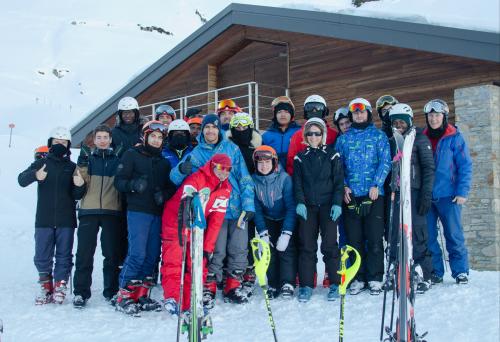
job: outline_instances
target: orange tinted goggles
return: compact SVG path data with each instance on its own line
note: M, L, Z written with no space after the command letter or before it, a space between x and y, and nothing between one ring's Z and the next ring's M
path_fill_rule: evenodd
M357 111L365 111L367 109L365 104L361 103L355 103L349 106L349 110L352 114L353 113Z
M222 171L229 172L233 169L232 168L231 166L227 166L219 163L212 163L213 167L214 168L218 170L218 171Z

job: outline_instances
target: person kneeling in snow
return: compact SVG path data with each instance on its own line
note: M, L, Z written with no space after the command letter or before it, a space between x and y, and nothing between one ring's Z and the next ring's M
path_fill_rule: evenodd
M24 188L37 180L38 186L38 195L35 228L35 251L34 262L39 274L39 283L41 287L41 291L34 301L38 305L54 302L60 304L64 301L67 289L67 282L70 275L72 264L72 252L74 237L74 230L77 226L75 210L75 201L81 199L85 190L83 178L78 173L74 175L76 164L71 161L69 157L70 153L71 135L68 129L64 127L57 127L52 131L48 142L49 152L46 157L37 160L18 176L18 184ZM54 255L56 260L55 267L53 271Z
M150 290L153 285L153 272L160 253L161 243L160 237L162 208L165 201L170 198L175 191L175 185L169 180L170 165L168 161L161 156L161 149L166 133L166 128L160 121L150 121L144 125L143 130L144 143L140 146L131 148L126 152L117 168L114 183L118 190L126 194L127 204L128 244L128 253L119 277L120 288L117 300L117 309L134 316L140 310L158 310L162 308L159 303L150 298Z
M177 314L180 291L180 284L182 264L182 243L179 239L178 216L174 213L178 213L182 201L188 202L195 192L200 193L205 215L207 226L204 232L203 249L204 254L203 267L203 278L205 283L207 271L207 263L213 253L218 235L224 219L232 187L228 180L232 165L231 160L226 154L215 154L209 161L196 172L187 177L174 196L165 204L162 221L162 264L161 271L166 310L172 314ZM190 306L191 266L191 257L188 252L185 260L186 270L184 277L183 300L182 311L188 310ZM209 308L213 306L213 302L208 300L203 303ZM186 251L190 251L189 238L187 242ZM187 238L183 233L181 238Z

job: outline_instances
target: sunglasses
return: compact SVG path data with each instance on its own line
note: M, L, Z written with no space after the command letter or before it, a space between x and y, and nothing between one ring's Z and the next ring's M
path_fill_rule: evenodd
M367 106L365 104L361 103L354 103L349 106L349 110L352 114L353 113L357 111L363 111L367 110Z
M449 110L447 105L441 102L442 101L431 100L433 101L429 101L424 107L424 113L427 114L431 113L433 111L439 113L448 113Z
M306 112L310 112L314 111L321 112L325 111L326 108L324 104L312 102L313 103L306 103L304 106L304 111Z
M232 169L232 167L217 163L211 163L213 164L213 168L219 171L221 171L230 172Z
M310 137L314 136L319 137L321 137L323 135L322 132L307 132L306 131L305 136Z

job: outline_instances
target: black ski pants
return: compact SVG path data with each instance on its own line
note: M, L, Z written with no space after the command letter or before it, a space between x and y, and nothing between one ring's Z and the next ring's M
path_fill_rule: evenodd
M298 269L300 286L314 287L314 281L317 259L318 239L318 235L321 234L321 245L320 249L323 256L323 260L330 279L330 284L340 284L340 277L337 272L339 268L340 254L337 237L337 221L332 221L330 214L331 207L326 205L324 206L306 206L307 210L307 221L298 215Z
M384 270L384 253L383 246L384 224L384 196L380 196L372 203L369 214L363 218L353 210L349 210L345 204L343 209L345 214L344 219L344 227L346 234L348 244L353 247L360 253L361 259L361 266L355 278L360 281L382 281ZM363 197L355 197L356 203L362 203ZM352 257L351 264L354 262L354 257Z
M295 286L296 266L296 247L292 238L290 239L286 250L282 252L275 249L279 237L280 237L283 224L283 220L272 220L265 218L266 227L270 236L270 241L272 244L271 249L271 260L267 271L267 275L269 286L279 290L286 283Z
M417 209L417 205L420 193L419 189L412 189L411 195L412 213L412 236L413 256L414 264L421 266L423 273L424 280L429 280L432 272L432 256L428 248L428 229L426 216L419 215ZM396 192L393 215L393 221L391 235L391 244L390 259L392 263L395 260L398 254L398 244L401 231L400 224L400 198L399 193Z
M123 221L121 216L106 215L86 215L80 217L79 227L77 231L78 240L76 258L76 268L74 276L74 295L80 295L86 299L91 298L91 293L92 275L95 251L97 244L97 238L100 226L102 228L100 240L101 242L102 253L104 257L103 264L103 276L104 284L103 297L110 298L118 292L118 278L120 271L120 267L123 263L127 250L127 244L126 227L123 226Z

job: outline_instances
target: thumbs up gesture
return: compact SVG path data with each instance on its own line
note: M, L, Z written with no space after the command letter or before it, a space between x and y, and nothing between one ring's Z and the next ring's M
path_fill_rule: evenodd
M47 176L47 171L45 171L46 167L46 164L45 164L37 171L36 172L36 179L39 181L44 181Z
M189 154L184 162L179 165L179 170L182 174L186 175L190 175L192 172L192 164L190 160L191 158L191 156Z
M75 186L80 187L84 184L84 180L80 173L80 171L78 168L77 171L76 175L73 176L73 182Z

